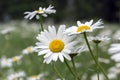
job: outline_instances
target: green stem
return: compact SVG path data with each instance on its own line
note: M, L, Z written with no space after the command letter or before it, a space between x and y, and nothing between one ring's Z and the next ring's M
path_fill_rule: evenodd
M53 65L52 63L53 67L54 70L61 79L64 80L62 76L59 72L54 64Z
M41 31L44 31L42 19L42 16L39 15L39 19L41 28Z
M72 61L72 63L74 70L76 79L81 80L78 76L75 65L74 58L74 56L71 61Z
M66 65L69 70L71 73L75 78L75 80L81 80L78 78L76 78L76 76L70 67L66 60L65 61Z
M96 52L97 64L97 76L98 80L99 80L99 68L98 63L99 65L98 56L98 43L96 43Z
M90 47L87 37L86 33L84 31L83 35L84 33L84 37L89 50L92 57L96 65L100 66L99 67L102 71L107 80L109 80L109 79L105 71L102 66L98 63Z

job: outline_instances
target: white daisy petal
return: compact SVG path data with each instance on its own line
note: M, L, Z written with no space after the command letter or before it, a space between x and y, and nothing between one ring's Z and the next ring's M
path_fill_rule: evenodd
M66 59L71 60L71 57L67 54L63 54L63 55Z
M52 58L53 61L57 61L58 57L58 54L60 53L53 53L52 57L53 59Z
M89 20L91 21L85 23L86 25L91 26L93 22L93 20Z
M60 29L59 27L57 35L58 39L60 38L61 40L63 36L63 34L62 34L65 29L66 26L64 25L60 25Z
M46 58L52 55L52 53L50 52L46 54L45 54L44 58Z
M47 53L48 52L50 51L46 49L44 50L43 50L39 52L38 51L38 55L42 55Z
M82 24L80 21L77 21L77 24L78 26Z
M64 62L64 58L62 54L60 54L59 57L60 61L63 62Z

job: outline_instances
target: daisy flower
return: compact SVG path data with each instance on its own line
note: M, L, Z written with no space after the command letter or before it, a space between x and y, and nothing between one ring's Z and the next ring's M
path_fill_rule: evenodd
M42 80L40 79L48 73L42 73L44 74L33 75L27 78L27 80Z
M116 60L114 61L119 62L120 60L120 43L114 43L113 45L112 43L108 51L111 55L112 53L111 59Z
M98 36L94 37L90 36L89 35L88 40L92 41L96 43L99 43L103 41L107 41L111 39L106 36Z
M109 79L111 79L114 80L112 79L117 80L118 77L120 73L120 68L114 66L108 69L108 75Z
M22 60L20 59L24 56L21 55L19 56L15 56L11 58L12 62L18 62L20 60Z
M7 80L23 80L23 77L25 77L25 72L23 71L19 71L21 72L18 72L11 74L7 76Z
M85 51L89 51L88 50L87 46L83 45L81 46L75 46L75 48L71 51L70 55L71 57L72 58L77 55L78 55L83 52Z
M91 77L91 80L98 80L97 74L93 74ZM104 80L104 76L101 72L99 75L99 80Z
M26 48L21 52L24 54L28 54L34 52L35 48L32 46L30 46Z
M55 26L50 26L49 25L48 30L44 30L44 32L40 32L42 33L38 34L37 39L40 41L36 43L36 50L38 53L38 55L42 55L45 54L44 59L44 63L48 63L47 64L51 62L52 61L57 61L58 57L62 63L63 61L64 63L64 58L69 59L67 60L71 60L71 58L69 54L71 53L71 51L77 43L77 41L73 41L74 38L75 40L75 36L72 36L65 34L64 35L65 25L60 25L60 27L59 27L57 32Z
M0 31L0 33L4 35L5 34L7 34L15 30L17 28L13 27L8 27L4 28L4 29Z
M12 67L12 60L3 56L0 60L0 66L4 68L5 67Z
M98 61L103 63L108 64L110 63L110 60L108 59L99 57L98 60Z
M52 9L55 7L50 5L48 6L50 7L46 8L39 7L39 10L37 10L30 12L26 12L23 14L27 14L26 15L24 18L32 20L31 19L36 16L36 19L39 19L39 14L45 17L47 17L47 14L51 14L56 12L56 10Z
M69 33L70 35L73 34L79 34L85 32L91 32L95 29L99 28L103 28L104 27L100 25L104 24L100 21L102 20L99 20L95 23L93 25L93 20L88 21L90 22L81 23L80 21L77 21L77 26L73 26L65 30L65 33Z

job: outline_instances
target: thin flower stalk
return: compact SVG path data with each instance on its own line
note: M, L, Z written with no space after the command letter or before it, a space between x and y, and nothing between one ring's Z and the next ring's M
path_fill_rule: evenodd
M75 75L76 79L78 78L80 80L80 78L78 76L75 65L74 58L74 57L71 59L74 71L76 76Z
M84 32L83 34L87 45L89 49L91 55L96 65L98 65L100 69L101 69L103 73L106 78L106 80L110 80L109 79L105 71L102 66L98 63L92 51L88 41L86 33Z
M96 52L97 64L97 76L98 80L99 80L99 67L98 64L99 66L98 57L98 44L100 43L96 43Z
M65 63L67 67L71 73L75 78L75 80L80 80L80 78L76 76L76 75L71 68L67 62L65 58Z
M55 64L52 63L53 68L54 70L61 79L62 80L64 80L62 76L56 67Z
M39 15L40 18L39 18L41 29L40 31L44 31L43 23L42 20L42 16Z

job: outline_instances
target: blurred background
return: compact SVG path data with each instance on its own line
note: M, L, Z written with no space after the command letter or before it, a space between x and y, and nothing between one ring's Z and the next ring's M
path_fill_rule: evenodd
M7 22L11 20L22 20L24 16L23 12L24 13L26 11L33 11L38 9L39 7L39 6L48 8L49 4L50 4L54 6L57 11L56 14L49 15L53 17L49 17L50 19L47 18L47 20L53 20L54 22L58 22L58 23L62 21L73 21L87 19L95 19L99 18L105 20L107 22L111 22L118 23L120 19L120 0L9 0L11 1L5 0L0 0L0 22Z

